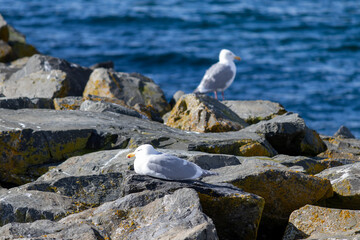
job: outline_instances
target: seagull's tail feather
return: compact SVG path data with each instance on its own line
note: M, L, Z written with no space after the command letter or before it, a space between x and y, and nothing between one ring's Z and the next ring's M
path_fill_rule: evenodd
M214 175L219 175L219 173L206 170L203 170L203 172L201 176L202 177L204 177Z

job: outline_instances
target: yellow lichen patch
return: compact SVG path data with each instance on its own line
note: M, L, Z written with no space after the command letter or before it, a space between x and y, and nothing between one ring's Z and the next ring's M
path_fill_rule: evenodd
M241 156L266 156L270 157L271 155L268 150L264 146L257 142L250 142L240 147L239 150L241 154Z

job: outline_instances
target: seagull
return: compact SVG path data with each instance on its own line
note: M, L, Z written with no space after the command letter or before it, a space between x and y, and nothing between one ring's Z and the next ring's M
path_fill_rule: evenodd
M148 144L139 146L134 152L128 154L126 158L136 157L134 163L134 169L136 173L142 175L146 175L157 178L168 180L188 180L211 175L218 175L218 173L211 172L203 169L197 165L193 163L169 154L162 153L154 149L152 145Z
M217 91L221 91L222 95L222 99L224 100L224 92L232 83L235 77L236 73L236 67L234 63L234 59L241 60L241 58L237 56L229 50L225 49L221 49L219 56L219 61L210 67L206 72L202 80L199 85L194 91L194 93L203 93L214 92L215 96L215 99L217 99Z

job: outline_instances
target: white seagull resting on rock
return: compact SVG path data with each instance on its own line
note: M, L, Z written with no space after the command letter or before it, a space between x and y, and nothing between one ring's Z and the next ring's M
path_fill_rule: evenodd
M194 93L202 93L215 92L215 97L217 100L217 91L221 91L222 95L222 99L224 100L224 92L232 83L235 77L236 73L236 67L234 63L234 59L241 60L241 58L237 56L229 50L225 49L221 49L219 56L219 62L211 66L206 72L199 86L195 89Z
M134 169L137 174L150 176L162 179L171 180L184 180L195 179L201 177L212 175L218 175L218 173L211 172L203 169L197 165L193 163L169 154L162 153L157 151L149 144L139 146L134 152L128 154L127 157L130 158L135 156Z

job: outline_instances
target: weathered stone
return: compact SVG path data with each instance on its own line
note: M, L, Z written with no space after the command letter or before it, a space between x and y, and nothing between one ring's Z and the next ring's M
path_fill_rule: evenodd
M87 84L83 94L85 98L89 95L94 95L104 97L121 99L129 106L133 106L136 104L149 105L158 111L161 115L170 110L170 106L166 100L163 92L158 85L157 85L149 78L137 73L126 73L116 72L112 70L102 68L98 68L93 71Z
M103 62L97 63L89 67L90 69L95 70L97 68L113 69L114 69L114 62L112 61L107 61Z
M307 205L293 212L290 217L288 226L287 226L283 240L308 239L340 239L348 239L346 240L355 239L359 239L360 235L360 211L350 210L344 210L314 206L311 205Z
M68 96L70 97L58 98L54 98L53 101L54 106L55 110L79 110L81 105L84 101L83 97Z
M356 209L360 210L360 162L356 163L327 169L316 175L316 176L330 180L334 191L337 194L331 199L327 199L326 204L328 207L343 208L352 209Z
M285 114L266 121L262 121L256 124L254 124L246 128L245 131L254 132L258 134L263 135L276 150L280 153L290 155L297 155L314 156L326 150L326 145L321 139L319 135L315 131L308 128L305 124L304 120L296 114L288 113L290 114Z
M7 45L9 44L7 43L2 40L0 40L0 62L7 62L11 60L12 50L11 46Z
M8 25L9 37L9 41L13 42L26 43L26 39L25 35L20 32L10 25Z
M69 63L67 61L57 58L36 54L27 61L26 65L6 79L4 81L0 86L4 95L8 97L52 98L70 96L81 96L91 71L78 65Z
M48 220L38 220L31 223L15 223L17 222L10 223L0 228L0 240L17 239L77 239L96 240L103 239L108 236L101 236L94 226L85 222L81 223L69 224L61 223Z
M262 100L258 100L254 101L223 101L221 102L234 112L241 118L245 120L249 124L254 124L259 122L259 121L271 119L279 115L283 115L287 112L281 104L273 102Z
M342 160L347 160L360 161L360 140L356 139L346 138L337 138L325 136L321 136L323 140L327 146L327 150L324 152L318 155L318 156L339 161Z
M147 118L158 122L163 123L163 120L159 112L151 106L149 105L146 106L141 104L135 104L133 107L134 109L147 117Z
M342 125L339 129L335 132L334 137L345 138L355 138L355 137L347 127Z
M133 109L122 106L115 103L105 102L101 101L97 102L88 100L86 100L81 104L80 109L81 111L102 112L112 112L126 115L144 119L147 119L147 117L134 110Z
M0 108L3 108L16 110L26 108L39 108L50 109L54 109L53 101L51 99L43 98L30 98L24 97L12 98L2 97L4 98L0 98Z
M248 160L239 165L235 166L224 167L216 170L220 175L205 177L203 181L211 183L223 182L230 183L239 188L247 192L257 194L265 199L265 206L259 230L261 239L266 239L280 237L286 226L288 218L291 212L307 204L311 204L321 200L332 196L332 190L330 181L320 178L303 174L298 172L290 171L284 166L280 167L274 162L260 161L255 162Z
M197 239L201 240L212 239L218 239L214 225L209 217L202 213L199 198L195 191L191 189L180 189L172 193L156 192L149 192L132 194L113 202L110 202L94 209L70 216L61 220L60 223L73 224L84 222L88 222L98 227L102 236L108 235L110 239Z
M166 125L188 131L205 132L218 132L235 131L243 128L247 126L247 123L242 119L237 116L234 112L218 101L206 95L198 94L188 94L181 97L173 108L167 120Z
M39 191L15 191L10 191L0 196L0 208L1 212L0 217L0 226L4 225L11 222L30 222L41 219L45 219L54 220L59 219L70 213L71 213L77 210L72 202L68 197L64 197L58 194L52 193L47 193Z

